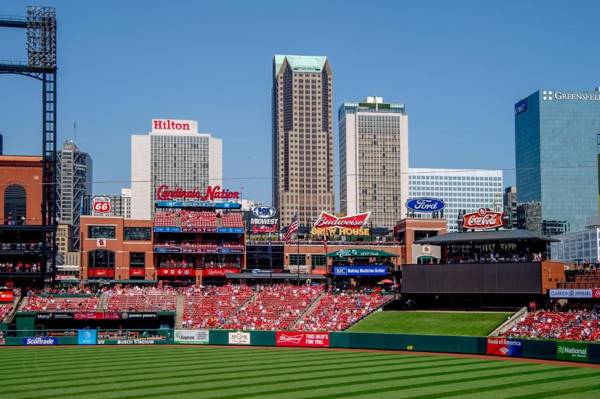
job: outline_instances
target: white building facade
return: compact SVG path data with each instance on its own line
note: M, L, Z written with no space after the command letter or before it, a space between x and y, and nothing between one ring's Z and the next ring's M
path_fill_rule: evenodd
M404 205L409 195L408 172L408 117L403 104L385 103L382 97L369 97L361 102L344 102L339 110L340 176L340 209L343 214L350 215L371 211L370 221L374 227L385 227L392 228L398 221L406 216L406 209Z
M503 174L501 170L453 169L409 168L409 198L429 197L443 200L445 202L444 217L448 223L448 232L458 231L459 226L457 220L460 212L470 213L482 208L488 208L495 211L502 212L503 208ZM415 217L430 217L430 215L417 213Z
M204 192L208 186L222 186L222 140L205 133L198 133L198 121L186 120L152 119L152 130L146 135L133 135L131 139L131 219L148 220L152 218L153 210L153 204L156 199L157 189L162 186L167 186L171 189L196 190Z
M600 227L594 226L581 231L571 232L551 237L559 240L561 242L551 243L551 259L556 261L576 263L600 263Z

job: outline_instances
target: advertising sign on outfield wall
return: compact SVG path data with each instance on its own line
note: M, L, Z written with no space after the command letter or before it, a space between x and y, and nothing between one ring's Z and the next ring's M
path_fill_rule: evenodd
M523 355L523 346L522 341L514 339L498 338L487 338L487 344L486 353L489 355L501 356L520 357Z
M314 333L310 332L292 332L287 331L283 332L276 332L276 346L293 347L329 347L329 333L327 332Z
M587 362L589 357L588 345L586 343L576 342L563 342L565 343L557 342L557 359L562 360L572 361Z
M209 330L191 329L175 329L174 338L175 343L195 344L209 344Z
M78 341L78 345L96 345L97 341L97 330L93 329L80 329L82 330L78 330L78 335L77 333Z
M57 345L58 343L58 339L54 337L40 336L38 337L26 337L22 339L22 344L25 345L43 346L44 345Z
M231 345L250 345L250 340L251 340L249 332L242 332L239 331L235 332L229 332L228 335L228 343Z

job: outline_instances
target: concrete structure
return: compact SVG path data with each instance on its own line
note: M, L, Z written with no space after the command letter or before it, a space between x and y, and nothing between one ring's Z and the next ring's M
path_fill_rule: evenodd
M405 204L409 196L408 177L408 117L403 104L385 103L381 97L368 97L364 102L346 102L339 108L340 178L340 211L347 216L365 212L372 212L370 219L372 226L392 228L397 222L406 216Z
M409 168L409 198L424 197L430 197L440 199L445 202L444 216L448 223L448 231L453 232L459 229L457 219L461 211L467 213L476 211L481 208L488 208L498 212L503 210L503 174L501 170L456 169L441 169ZM415 217L430 218L431 214L417 213Z
M598 171L600 123L600 89L593 91L580 91L544 89L532 94L515 104L515 128L516 174L519 202L541 202L541 218L549 224L566 222L571 230L578 231L592 224L598 224L599 213L598 198L599 192Z
M504 211L506 215L507 219L507 224L506 228L517 228L517 190L516 186L509 186L505 188L503 197Z
M551 243L551 247L550 251L552 260L570 263L585 263L600 264L600 226L593 226L584 230L557 235L552 237L561 240L557 243Z
M300 225L305 226L311 225L322 211L334 212L333 169L333 79L331 70L327 57L283 55L275 55L273 62L272 118L272 149L273 205L280 212L282 225L289 224L294 215L298 212Z
M222 186L222 140L205 133L199 133L197 121L185 120L153 119L152 124L152 129L148 135L132 135L131 140L131 219L150 220L154 209L153 204L156 199L156 192L159 187L165 185L172 189L179 188L186 190L197 190L203 193L209 185L216 186Z
M72 229L70 225L64 223L60 223L57 225L56 240L57 246L57 250L59 254L64 254L71 251L71 231Z
M414 244L414 242L421 239L431 237L447 233L447 221L442 219L408 218L400 221L394 228L394 236L403 248L401 260L402 264L418 264L439 263L442 256L440 246Z
M75 250L79 250L79 231L80 217L83 213L83 206L84 198L92 193L92 159L88 154L80 150L73 141L67 140L63 143L63 147L57 154L57 199L58 203L57 208L57 215L59 223L68 224L71 228L71 233L69 239L69 247Z
M0 224L7 225L42 225L42 220L41 210L42 198L42 157L38 156L15 156L5 155L0 157Z

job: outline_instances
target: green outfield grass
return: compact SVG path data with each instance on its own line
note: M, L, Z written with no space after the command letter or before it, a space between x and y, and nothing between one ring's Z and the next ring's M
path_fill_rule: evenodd
M374 313L350 328L350 332L394 333L415 334L472 336L486 336L510 317L511 313L503 312L439 312L417 311L387 311Z
M231 399L254 398L309 398L313 399L354 398L440 398L457 397L480 398L583 398L600 397L600 370L573 366L538 364L519 362L418 354L321 350L208 347L197 346L97 347L73 347L44 348L0 348L0 397L13 399L36 398L117 398L121 399L164 398L216 398Z

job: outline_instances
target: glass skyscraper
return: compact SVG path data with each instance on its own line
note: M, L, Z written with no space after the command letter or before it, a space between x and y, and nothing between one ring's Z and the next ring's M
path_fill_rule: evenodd
M570 231L582 230L585 226L598 223L599 215L598 147L600 131L600 90L583 92L555 90L540 90L515 104L516 177L519 203L540 202L542 209L542 219L547 222L567 222Z

